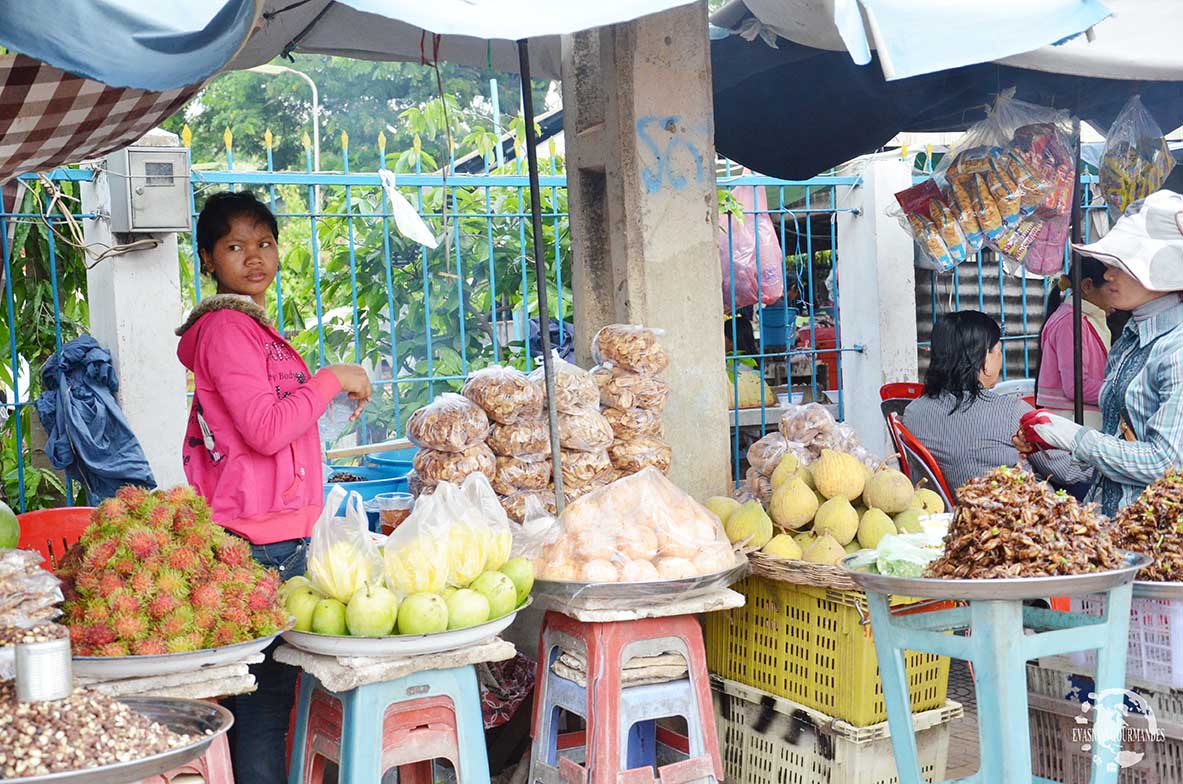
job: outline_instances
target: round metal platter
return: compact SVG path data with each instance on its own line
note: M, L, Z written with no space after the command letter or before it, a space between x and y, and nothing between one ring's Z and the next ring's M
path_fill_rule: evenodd
M528 598L524 603L510 613L481 625L433 634L417 635L394 635L382 637L355 637L326 635L290 630L283 633L284 641L295 647L315 654L338 657L348 656L389 658L394 657L404 657L449 651L469 646L496 636L512 624L518 612L531 605L532 599Z
M169 772L202 756L215 738L228 730L233 723L233 716L228 710L217 704L203 701L158 697L125 697L118 700L149 719L165 726L177 733L199 736L199 740L186 746L141 759L118 764L33 777L6 779L4 784L130 784Z
M848 556L841 562L856 583L867 592L923 598L963 600L1019 600L1103 592L1120 585L1133 581L1137 571L1151 564L1151 558L1141 554L1124 552L1125 565L1119 569L1076 575L1039 578L957 579L917 578L883 575L868 571L869 567L850 569L846 563L855 556Z
M175 654L114 657L76 656L72 659L73 674L77 677L111 680L172 674L190 672L203 668L238 661L266 649L283 631L269 636L222 647Z
M1174 600L1183 600L1183 582L1165 582L1135 581L1133 589L1133 598Z
M746 576L750 567L745 557L743 562L728 570L710 575L675 580L623 583L565 582L536 580L534 590L537 594L566 602L623 602L647 601L662 597L688 598L726 588Z

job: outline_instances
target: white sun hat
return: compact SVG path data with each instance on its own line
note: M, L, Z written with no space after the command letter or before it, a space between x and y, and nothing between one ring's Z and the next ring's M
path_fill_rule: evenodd
M1082 255L1094 257L1106 265L1123 269L1149 290L1160 292L1183 291L1183 195L1167 190L1160 190L1133 204L1104 237L1097 241L1086 245L1073 244L1073 249Z

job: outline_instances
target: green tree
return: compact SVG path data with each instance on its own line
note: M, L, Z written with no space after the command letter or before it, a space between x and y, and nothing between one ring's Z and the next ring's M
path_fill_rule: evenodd
M369 61L317 55L299 56L295 63L275 62L306 73L318 85L321 107L321 168L336 171L344 168L339 141L342 130L348 134L351 169L373 171L378 162L377 137L383 131L388 138L388 150L411 149L414 134L399 117L406 109L421 109L440 94L435 68L414 63ZM233 131L235 156L248 155L254 161L265 160L264 133L272 130L275 169L305 169L306 161L300 137L311 131L311 94L307 85L293 74L273 76L237 70L220 76L178 113L163 123L164 128L179 133L186 123L191 127L193 156L196 164L224 163L223 130L228 127ZM438 72L454 123L466 123L468 128L491 127L492 121L488 92L490 76L498 79L499 101L507 119L518 111L520 100L519 76L442 62ZM541 107L548 83L534 82L535 104ZM447 161L446 148L442 145L427 150L441 165Z

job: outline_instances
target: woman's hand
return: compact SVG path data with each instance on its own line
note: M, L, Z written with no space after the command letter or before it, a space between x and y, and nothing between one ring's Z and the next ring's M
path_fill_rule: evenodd
M355 364L335 364L326 368L334 374L340 383L343 391L347 393L350 399L357 401L357 405L349 421L353 421L358 418L371 398L372 390L370 379L364 368Z
M1013 436L1012 443L1021 456L1025 458L1036 452L1036 448L1026 441L1021 430Z

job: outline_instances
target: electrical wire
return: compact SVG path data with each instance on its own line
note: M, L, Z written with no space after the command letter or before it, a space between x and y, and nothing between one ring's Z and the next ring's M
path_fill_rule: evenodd
M38 174L38 179L46 190L50 200L43 210L39 209L40 217L38 221L51 231L62 242L81 251L88 257L93 259L93 263L86 264L87 270L92 269L104 260L137 251L150 249L160 246L160 241L152 238L138 240L127 244L107 245L103 243L86 243L82 229L66 203L77 199L64 193L57 185L44 174ZM51 215L55 210L59 212L69 232L69 237L53 225L58 219L51 219Z

